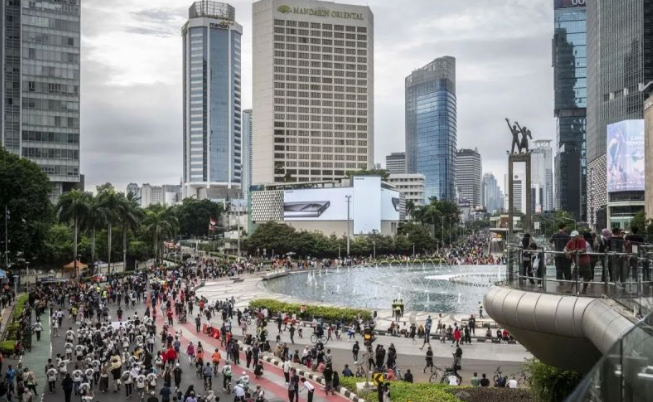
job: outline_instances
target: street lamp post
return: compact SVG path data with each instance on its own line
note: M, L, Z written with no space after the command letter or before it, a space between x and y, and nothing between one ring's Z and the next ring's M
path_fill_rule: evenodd
M376 257L376 244L374 240L373 242L373 258L375 261Z
M347 204L347 256L351 255L350 254L350 211L351 195L345 195Z

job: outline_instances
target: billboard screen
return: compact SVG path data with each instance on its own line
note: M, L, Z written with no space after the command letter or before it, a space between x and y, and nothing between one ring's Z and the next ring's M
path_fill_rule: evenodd
M554 9L566 8L577 7L585 7L586 5L586 0L554 0Z
M381 219L383 220L398 221L400 218L400 205L401 201L399 192L387 189L381 188L381 200L382 204L381 209Z
M637 120L627 120L612 124L607 126L607 182L608 192L644 191L645 173L645 166L644 143L645 139L644 128L644 119Z
M354 202L354 234L367 234L381 231L381 178L377 176L353 176Z
M352 188L329 188L325 189L311 189L289 190L284 191L284 220L316 220L335 221L347 219L347 202L346 195L352 195ZM350 205L350 214L353 214L353 205Z

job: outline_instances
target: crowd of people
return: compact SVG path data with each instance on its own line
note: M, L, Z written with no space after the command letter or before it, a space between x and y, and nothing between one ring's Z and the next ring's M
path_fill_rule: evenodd
M492 234L488 231L479 231L448 247L443 248L436 252L436 256L450 265L496 265L501 264L505 261L502 256L497 256L487 253Z

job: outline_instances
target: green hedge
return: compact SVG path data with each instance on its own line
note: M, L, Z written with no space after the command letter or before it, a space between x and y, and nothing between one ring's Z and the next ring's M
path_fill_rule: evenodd
M546 402L555 402L563 400L573 391L580 382L582 378L578 372L562 370L545 364L536 359L531 359L526 364L526 368L530 376L530 385L533 393L539 401Z
M6 357L10 356L13 354L16 341L12 340L6 340L8 341L4 341L0 342L0 352Z
M500 388L480 387L475 389L467 387L460 389L454 389L453 387L447 391L454 395L463 391L468 395L464 400L467 402L535 402L536 398L532 394L530 390L522 388L520 389Z
M354 319L360 314L365 321L372 318L370 310L320 306L306 304L306 317L320 317L326 320L338 320L344 316L345 321L350 321ZM288 303L270 299L259 299L250 301L249 308L259 308L264 307L269 310L270 315L274 315L280 312L299 315L301 304L297 303Z
M405 402L411 401L414 402L460 402L460 400L448 390L462 389L457 387L450 387L446 385L425 383L409 383L402 381L392 381L390 387L392 401ZM366 381L362 378L340 377L340 384L356 394L356 383ZM378 397L376 391L372 392L365 392L358 395L367 401L376 401Z
M16 298L16 304L13 311L12 317L12 321L14 321L19 319L25 307L24 307L26 303L27 303L29 299L29 295L27 294L22 294Z

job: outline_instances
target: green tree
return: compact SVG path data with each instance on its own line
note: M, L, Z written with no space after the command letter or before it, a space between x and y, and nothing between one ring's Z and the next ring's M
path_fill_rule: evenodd
M175 207L174 212L178 219L179 225L179 233L186 237L197 237L209 235L209 223L211 218L219 220L224 211L222 204L216 203L207 199L199 200L192 198L187 198L183 200L182 204Z
M638 232L644 239L647 242L653 241L653 219L647 219L645 211L640 211L635 215L630 224L631 229L633 228L637 228Z
M120 202L120 196L111 185L107 186L106 184L98 187L98 196L99 212L104 223L107 227L107 260L108 272L111 273L112 234L112 227L119 222Z
M130 192L126 195L120 193L117 215L122 227L123 253L123 268L126 269L127 265L127 237L128 231L136 231L140 226L141 219L143 218L144 214L138 202L138 198L134 193Z
M57 215L61 223L72 223L73 227L73 256L74 266L73 275L78 277L78 259L79 229L82 222L84 221L89 210L90 202L90 198L88 194L75 189L62 195L61 196L56 206Z
M178 219L172 214L170 210L162 206L154 206L146 210L146 214L143 221L144 231L152 238L155 262L158 263L162 257L162 252L161 243L167 238L172 238L178 226Z
M271 221L259 226L250 237L248 241L249 252L253 254L257 252L263 253L264 248L268 253L274 250L275 254L284 254L292 250L294 243L297 239L295 236L295 229L288 225Z
M47 176L38 165L26 159L21 158L0 147L0 252L4 254L5 250L4 238L5 230L5 206L9 213L8 226L7 231L9 239L8 249L9 255L15 258L21 253L26 260L32 261L41 255L47 239L49 229L54 221L53 207L50 201L52 187Z
M90 245L91 255L91 263L95 264L96 260L96 233L105 223L99 197L97 196L91 196L89 200L89 208L83 222L83 226L85 230L90 232L91 236Z
M346 173L347 177L360 176L380 176L382 180L386 180L389 176L390 174L387 170L383 169L373 169L369 170L365 169L360 169L362 170L354 171L349 171Z

